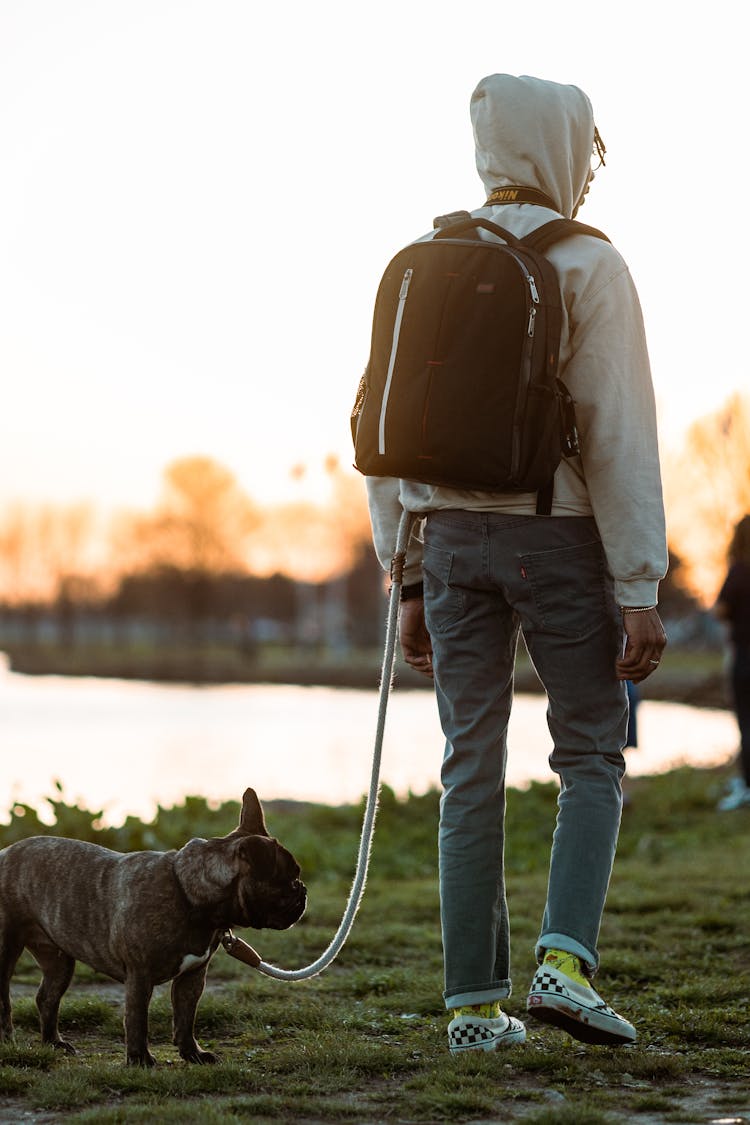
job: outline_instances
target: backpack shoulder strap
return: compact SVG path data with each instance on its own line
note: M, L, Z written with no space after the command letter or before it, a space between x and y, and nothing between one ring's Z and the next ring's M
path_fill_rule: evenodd
M609 238L602 232L595 228L571 219L559 218L544 224L521 239L522 245L539 252L543 253L553 244L572 235L588 235L609 242Z

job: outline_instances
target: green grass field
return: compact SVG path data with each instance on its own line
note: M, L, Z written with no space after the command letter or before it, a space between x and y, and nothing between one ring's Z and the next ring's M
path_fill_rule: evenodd
M276 982L217 952L197 1018L197 1039L221 1057L215 1068L183 1064L171 1043L168 987L157 991L151 1010L151 1047L159 1066L150 1071L124 1066L121 988L81 966L62 1006L61 1030L79 1049L74 1058L40 1047L33 996L40 974L25 954L13 982L16 1042L0 1045L0 1122L152 1123L379 1122L524 1122L528 1125L595 1125L625 1121L656 1123L750 1119L750 894L750 810L718 815L714 808L727 772L681 769L668 775L632 781L601 940L602 967L596 983L607 1000L637 1024L639 1044L620 1050L583 1046L551 1028L530 1024L527 1043L496 1054L453 1057L447 1052L436 874L437 794L399 800L383 792L366 894L350 940L331 969L307 983ZM243 933L265 959L293 969L317 959L338 926L354 869L362 809L272 803L267 810L269 829L297 854L308 886L310 906L303 921L287 933ZM551 784L508 794L508 872L516 991L507 1010L522 1016L545 891L548 848L555 815L556 788ZM197 797L174 809L161 809L151 825L129 820L123 827L98 831L96 814L54 800L57 823L51 830L20 807L0 829L0 844L41 830L89 838L120 849L179 846L192 835L221 835L235 827L239 809L234 803L213 810Z

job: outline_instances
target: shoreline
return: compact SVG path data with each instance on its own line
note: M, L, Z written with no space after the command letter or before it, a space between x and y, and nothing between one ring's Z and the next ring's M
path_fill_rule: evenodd
M224 652L178 650L142 652L104 649L94 650L81 649L63 650L46 646L6 646L4 653L9 671L20 675L89 677L199 686L282 684L295 686L328 687L375 691L379 689L381 670L381 654L355 652L338 658L324 652L288 653L274 659L228 651ZM697 707L731 710L732 705L727 678L722 665L721 654L707 654L706 659L682 659L677 651L672 660L667 656L662 669L639 686L640 699L684 704ZM408 667L399 656L395 662L393 690L430 690L431 682ZM543 688L525 654L519 652L515 675L515 690L520 693L543 694Z

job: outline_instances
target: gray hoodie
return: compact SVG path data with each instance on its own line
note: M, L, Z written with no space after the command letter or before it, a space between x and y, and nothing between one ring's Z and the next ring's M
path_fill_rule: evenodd
M582 455L561 461L554 480L553 516L595 516L613 578L617 600L623 606L654 605L660 580L666 572L667 554L653 389L641 310L635 288L623 258L611 244L578 234L549 249L548 255L560 278L564 304L559 373L574 398ZM534 204L502 204L477 208L472 214L489 218L520 237L557 216L574 217L589 185L595 122L590 101L579 88L533 78L498 74L483 78L470 98L478 172L488 195L499 186L521 186L539 189L555 202L556 211ZM505 494L457 490L388 478L368 477L367 486L375 547L383 569L389 569L402 508L421 514L440 508L535 515L536 494ZM414 583L421 578L421 544L415 536L409 549L403 583Z

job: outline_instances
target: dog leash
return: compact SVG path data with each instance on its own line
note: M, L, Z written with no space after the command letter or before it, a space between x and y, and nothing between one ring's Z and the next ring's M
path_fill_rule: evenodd
M407 548L415 517L413 513L404 511L399 524L395 551L391 564L390 574L391 582L385 644L380 682L379 703L370 784L364 815L355 874L344 914L338 929L328 947L316 961L301 969L287 970L265 962L255 949L228 929L222 935L222 944L227 953L270 977L287 981L297 981L311 978L322 972L333 962L348 938L364 892L368 870L378 802L383 739L387 707L392 681L398 623L400 598Z

